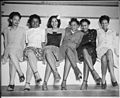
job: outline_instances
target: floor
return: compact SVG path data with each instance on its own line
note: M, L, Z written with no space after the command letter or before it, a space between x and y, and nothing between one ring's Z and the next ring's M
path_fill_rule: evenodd
M22 90L25 88L22 86L17 86L15 87L15 91L9 92L11 91L7 91L7 87L6 86L2 86L1 88L2 90L1 94L3 95L1 96L103 96L107 97L111 96L118 97L119 95L119 87L113 87L110 85L108 85L106 90L102 90L100 86L90 85L89 85L87 90L80 90L80 86L78 85L68 85L67 88L69 90L62 91L64 90L60 90L60 86L54 87L50 85L48 86L49 90L47 91L42 91L41 86L37 87L39 86L31 86L31 90L30 91L26 91Z

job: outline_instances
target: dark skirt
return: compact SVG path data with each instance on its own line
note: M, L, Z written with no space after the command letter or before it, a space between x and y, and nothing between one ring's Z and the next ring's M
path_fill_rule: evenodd
M80 61L81 62L85 61L84 60L83 51L83 49L86 49L87 50L89 55L91 56L93 64L95 64L97 56L95 48L93 47L87 46L83 46L85 47L79 47L75 50L77 50L78 58Z

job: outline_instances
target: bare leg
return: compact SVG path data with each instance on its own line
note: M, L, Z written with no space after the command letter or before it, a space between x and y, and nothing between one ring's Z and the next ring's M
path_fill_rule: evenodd
M63 80L61 86L61 90L66 90L67 89L66 86L66 82L68 75L70 71L71 66L70 62L66 56L65 59L65 63L64 67Z
M29 51L28 54L28 62L31 68L31 70L32 70L35 77L36 82L40 82L41 80L39 73L37 69L37 59L33 51Z
M56 67L56 61L54 56L51 50L47 49L45 52L45 58L46 60L53 72L57 72Z
M111 79L112 82L116 82L116 80L114 72L114 65L113 67L114 63L112 50L108 50L106 54L108 62L108 68L110 73Z
M12 85L16 84L14 83L15 81L14 82L16 74L16 70L11 60L9 62L9 71L10 79L10 83L8 84Z
M27 63L27 67L26 76L26 80L25 89L23 90L30 90L30 82L33 75L33 73L30 66L28 62Z
M106 55L103 55L101 59L101 65L102 77L102 83L105 84L105 83L106 79L105 81L107 69L107 60Z
M93 76L94 80L96 80L100 78L100 76L98 74L95 70L93 66L93 64L92 59L87 50L88 49L83 49L83 53L85 62L88 66Z
M80 80L78 79L82 78L82 74L78 67L77 68L76 56L72 49L71 48L67 48L66 53L66 55L74 71L76 76L76 80Z
M15 54L11 53L10 53L9 57L10 55L10 59L13 64L15 68L18 73L19 76L22 76L23 74L23 73L20 67L19 61Z
M53 73L54 77L54 82L56 82L56 83L60 81L61 78L58 72L57 71L56 65L56 61L55 57L53 53L50 49L47 49L45 52L45 58Z
M47 63L46 67L45 76L44 77L44 81L42 86L42 90L48 90L47 83L52 71L49 65Z
M87 82L89 74L89 68L85 62L84 62L83 75L83 82L80 89L83 90L83 89L87 89Z

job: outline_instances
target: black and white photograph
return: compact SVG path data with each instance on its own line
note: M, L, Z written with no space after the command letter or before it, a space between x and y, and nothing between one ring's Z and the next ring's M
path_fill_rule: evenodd
M67 1L37 0L0 0L1 8L1 48L1 68L0 66L1 96L3 98L15 98L19 97L21 98L26 97L30 98L41 97L100 97L113 97L117 98L120 97L120 78L120 65L119 67L120 59L119 57L120 53L120 0L89 0Z

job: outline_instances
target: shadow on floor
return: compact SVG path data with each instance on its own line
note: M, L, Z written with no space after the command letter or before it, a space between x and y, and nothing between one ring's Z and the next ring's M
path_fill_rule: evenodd
M1 95L4 96L107 96L105 97L111 96L115 96L115 97L119 96L119 87L113 87L110 85L107 86L107 89L103 90L100 86L90 85L89 85L87 90L80 90L80 86L78 85L67 85L67 90L61 90L61 87L60 86L54 87L51 85L48 86L49 91L48 89L48 91L43 91L41 87L42 86L33 86L32 84L31 89L30 91L24 91L24 86L16 86L14 91L7 91L7 86L1 86L2 92L1 90Z

